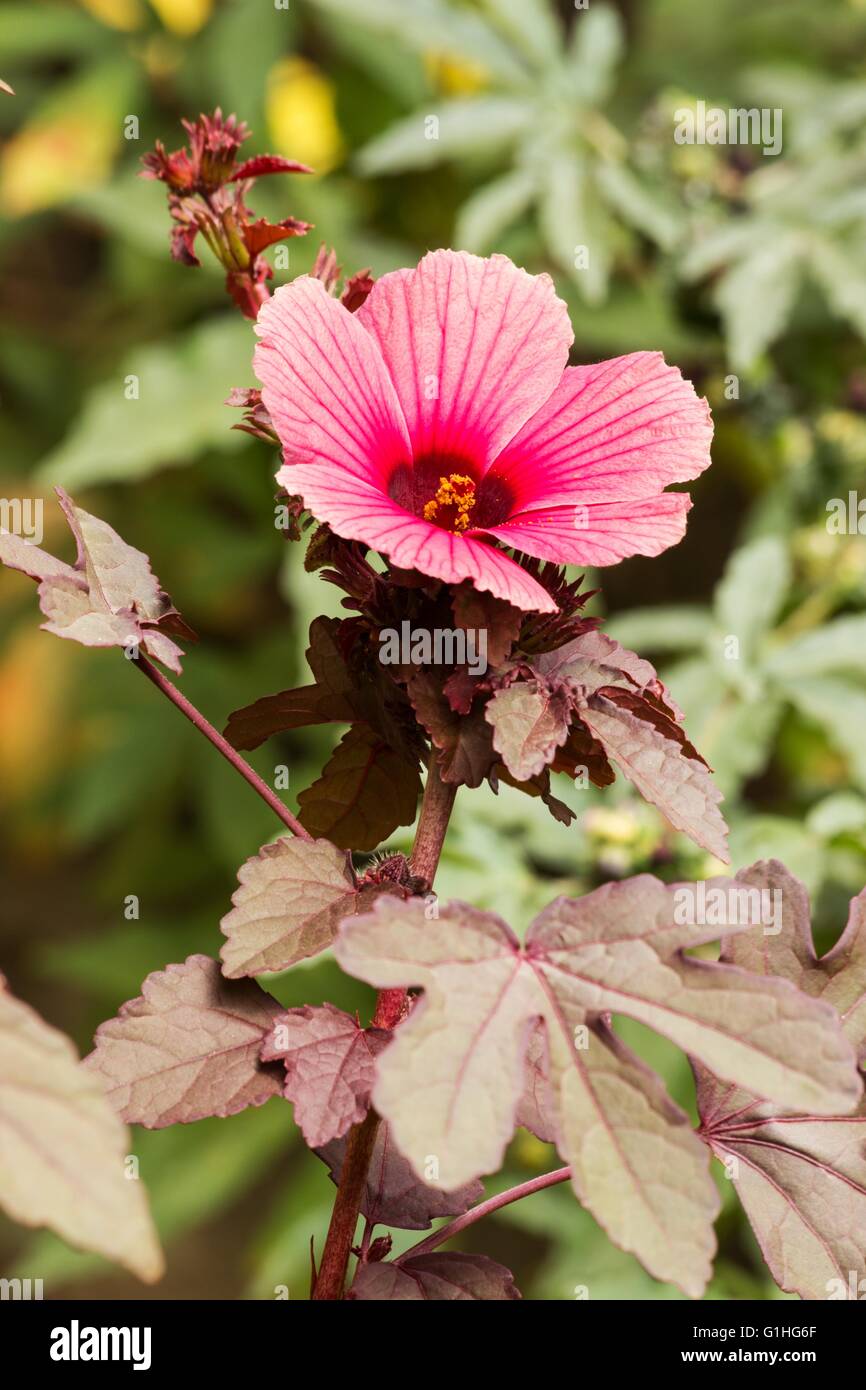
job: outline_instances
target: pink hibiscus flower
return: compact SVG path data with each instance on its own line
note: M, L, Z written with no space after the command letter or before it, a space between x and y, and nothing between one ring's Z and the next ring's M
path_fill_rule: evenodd
M319 280L305 276L278 290L258 313L255 369L285 454L277 480L339 536L363 542L402 569L414 569L450 584L465 580L525 610L550 611L556 607L546 590L502 548L559 563L608 566L630 555L656 555L682 539L691 498L663 488L696 477L708 466L712 429L708 405L659 353L639 352L587 366L566 366L573 337L567 310L548 275L532 276L499 254L488 259L442 250L427 254L416 268L384 275L355 315L328 294Z

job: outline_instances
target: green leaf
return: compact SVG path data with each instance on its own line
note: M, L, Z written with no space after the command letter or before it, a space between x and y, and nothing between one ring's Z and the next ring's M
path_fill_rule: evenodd
M814 830L793 819L777 816L751 813L733 826L730 839L732 862L738 866L750 866L759 856L794 863L798 866L799 876L811 891L817 891L826 873L825 855Z
M454 238L455 247L483 255L495 248L498 239L532 204L536 192L537 176L527 170L515 169L481 186L461 207L457 217Z
M266 128L267 80L277 55L292 50L296 44L300 20L299 7L269 5L262 7L257 0L233 0L230 4L216 7L197 44L210 94L210 102L228 112L236 112L244 118L256 136L262 136Z
M130 481L150 475L159 468L189 463L208 447L232 452L242 446L242 435L230 429L235 417L223 404L233 386L251 381L253 340L251 326L239 318L222 316L204 323L176 342L135 348L124 360L115 377L95 388L67 438L42 464L38 476L46 481L71 487L116 480ZM130 378L138 378L138 399L127 399L125 393Z
M844 616L772 650L764 663L765 669L773 675L789 679L839 673L866 676L866 615Z
M73 56L92 57L95 49L109 46L114 36L89 15L63 4L6 3L0 9L0 52L3 56L4 70L8 76L8 65L16 61L46 60L55 57L67 59Z
M824 798L813 806L806 818L806 824L810 831L824 838L831 838L847 832L857 832L866 829L866 799L856 793L843 791L834 793ZM784 860L786 856L776 855L776 857Z
M366 25L427 53L438 50L452 57L461 57L479 65L507 83L521 84L526 81L527 73L509 47L479 15L462 6L458 7L445 0L364 0L363 18ZM316 7L334 14L357 20L359 13L356 0L310 0Z
M591 7L579 12L575 19L568 65L573 78L576 97L584 105L598 105L604 102L611 93L614 74L624 52L625 34L621 17L613 7L593 0Z
M670 605L648 608L641 608L613 614L606 626L606 631L625 646L633 649L661 653L685 652L704 645L713 618L708 610L692 605Z
M745 259L755 248L755 230L753 220L741 218L730 220L709 228L693 227L690 236L690 244L685 248L680 265L680 272L684 279L693 281L721 268L729 262Z
M866 259L861 245L849 247L828 238L819 238L813 243L809 260L812 273L824 292L831 309L841 318L849 323L861 337L866 338Z
M866 724L866 693L862 688L842 679L827 676L798 678L784 681L784 688L790 700L799 711L825 731L827 737L849 761L853 776L861 786L866 787L866 740L863 735Z
M801 244L795 234L762 237L753 225L753 234L758 236L757 247L723 276L716 289L714 298L724 322L729 358L736 370L747 370L755 364L756 360L780 335L788 323L801 283Z
M716 590L715 607L717 620L724 636L733 635L739 639L741 657L748 662L755 658L760 640L777 618L787 595L791 580L791 566L785 542L780 537L768 536L749 543L734 553Z
M414 52L395 35L393 42L383 43L380 34L365 25L363 12L358 11L354 22L345 15L323 12L322 21L329 43L355 67L361 68L374 84L393 94L404 108L411 109L422 101L430 86L423 56L418 52Z
M80 215L88 223L95 223L104 230L136 249L164 261L168 252L171 225L163 199L156 194L153 183L139 178L137 170L123 170L110 183L81 189L65 202L65 208L74 215ZM218 280L220 272L217 262L208 257L203 260L199 273Z
M547 247L559 266L572 280L585 301L590 304L598 304L605 296L611 255L609 222L592 185L586 162L577 150L558 148L545 158L541 172L542 185L539 212L541 230ZM581 264L584 249L586 253L586 264Z
M625 164L605 160L598 162L595 168L595 178L608 203L631 225L665 250L671 250L680 234L681 220L674 208L665 204L659 195L638 178Z
M413 169L429 168L446 161L468 155L496 152L512 144L532 127L534 107L518 98L491 95L434 103L397 122L363 148L357 155L358 170L364 175L390 174Z
M743 698L731 691L718 690L718 674L711 674L715 698L705 706L702 716L692 726L701 749L713 770L715 782L726 797L733 797L748 778L760 774L768 765L783 712L783 702L773 695L762 694L753 700Z
M485 9L514 44L518 51L525 51L536 64L543 69L552 65L563 51L563 35L550 0L482 0Z

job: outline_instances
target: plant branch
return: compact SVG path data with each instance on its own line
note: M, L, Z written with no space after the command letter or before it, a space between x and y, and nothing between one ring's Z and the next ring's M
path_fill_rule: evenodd
M376 1111L371 1108L362 1122L351 1129L325 1244L315 1285L311 1292L311 1299L315 1301L338 1301L342 1296L349 1256L353 1242L368 1169L380 1121Z
M410 861L411 871L431 886L436 872L457 790L456 784L446 783L442 780L433 749L431 751L430 761L418 824Z
M146 658L139 652L135 664L142 672L185 716L214 746L271 808L293 834L302 839L311 840L311 836L276 794L244 759L174 685Z
M371 1107L364 1121L350 1129L337 1196L332 1213L318 1277L311 1296L314 1301L342 1299L347 1267L361 1206L367 1173L379 1124L379 1117ZM431 886L438 865L457 788L442 781L433 751L432 752L410 864L412 872ZM391 988L379 992L373 1023L379 1027L394 1027L405 1011L406 990Z
M503 1207L539 1191L568 1180L572 1174L569 1166L552 1171L507 1190L484 1201L435 1231L416 1245L407 1250L393 1262L398 1265L410 1258L430 1252L485 1216Z

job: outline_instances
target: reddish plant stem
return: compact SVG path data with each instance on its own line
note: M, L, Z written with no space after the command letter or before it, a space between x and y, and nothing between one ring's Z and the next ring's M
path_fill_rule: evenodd
M423 879L428 886L432 886L438 864L457 790L456 784L445 783L442 778L432 752L410 864L413 874Z
M350 1134L317 1281L311 1295L314 1301L341 1299L370 1160L380 1117L371 1109L363 1122L353 1127ZM438 865L456 793L456 786L442 781L435 758L432 753L410 863L413 873L431 885ZM407 996L406 990L391 988L379 992L373 1023L376 1027L394 1027L405 1011Z
M337 1193L315 1285L311 1292L311 1299L316 1301L341 1299L349 1255L353 1242L368 1169L380 1120L376 1112L371 1108L363 1121L350 1130Z
M139 652L135 664L142 672L185 716L214 746L271 808L294 835L306 840L313 839L310 835L276 794L215 728L167 678Z
M430 1252L485 1216L503 1207L543 1189L568 1180L571 1175L570 1167L566 1166L537 1177L486 1200L440 1228L397 1258L394 1263L398 1265L410 1258Z

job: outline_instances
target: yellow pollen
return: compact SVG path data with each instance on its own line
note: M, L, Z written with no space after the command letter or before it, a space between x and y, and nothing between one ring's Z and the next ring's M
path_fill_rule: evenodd
M470 526L470 514L475 502L475 483L470 477L454 473L447 477L441 475L438 489L433 499L425 504L423 514L426 520L433 521L441 508L449 507L454 509L456 513L451 528L455 532L465 531Z

